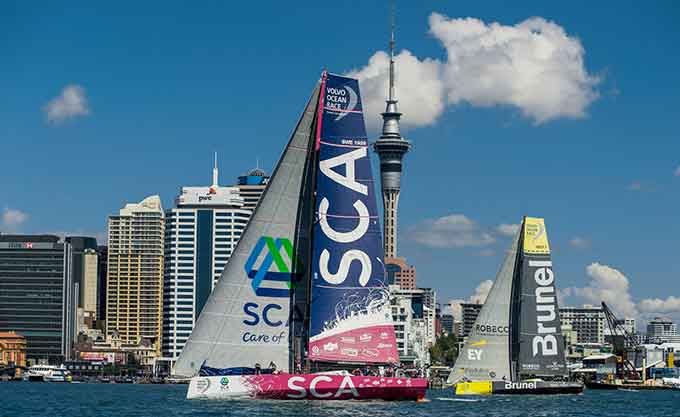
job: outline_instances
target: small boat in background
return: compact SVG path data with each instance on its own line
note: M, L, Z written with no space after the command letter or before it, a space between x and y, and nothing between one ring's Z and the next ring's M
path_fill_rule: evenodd
M37 382L71 382L72 378L70 372L66 369L64 365L59 366L49 365L34 365L29 367L25 377L28 381Z

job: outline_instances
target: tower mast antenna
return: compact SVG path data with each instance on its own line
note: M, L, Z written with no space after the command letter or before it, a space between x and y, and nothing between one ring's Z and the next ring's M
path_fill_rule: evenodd
M214 152L214 160L213 177L212 186L214 187L218 187L218 169L217 152Z
M391 34L389 44L390 57L389 76L389 91L388 100L393 102L395 98L394 87L394 58L395 36L395 25L396 6L394 1L392 1L391 4L390 18Z

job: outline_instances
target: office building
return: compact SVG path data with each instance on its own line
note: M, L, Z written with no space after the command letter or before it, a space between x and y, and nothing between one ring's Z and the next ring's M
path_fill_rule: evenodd
M259 168L255 168L247 173L246 175L240 176L239 175L236 187L238 187L239 195L243 200L243 204L240 208L253 212L261 196L264 191L269 180L269 178L263 170Z
M443 314L441 317L441 323L442 331L446 333L447 334L455 334L454 329L454 316L451 314Z
M413 364L419 366L429 363L429 349L434 343L436 339L435 319L436 301L436 293L430 288L405 290L393 285L389 287L390 293L390 301L395 329L398 350L400 354L400 360L405 363Z
M98 296L96 321L97 321L97 328L104 331L106 330L105 319L106 321L106 303L107 299L106 295L107 287L107 274L108 252L108 247L104 245L97 247L97 256L98 266L97 271L98 277L97 292Z
M144 339L152 343L156 350L156 354L160 356L162 324L162 294L164 258L164 232L165 226L164 215L159 196L151 196L138 203L127 204L118 214L109 217L108 232L107 292L106 315L106 332L109 337L116 332L120 337L122 343L135 344L142 343Z
M462 337L466 338L472 330L475 322L482 308L483 304L471 303L461 303L462 321Z
M605 316L601 307L597 307L590 305L585 305L582 307L564 307L560 308L561 327L569 326L577 335L577 343L590 343L605 344Z
M89 329L93 329L95 325L97 308L98 282L97 240L92 237L74 236L65 237L65 241L69 243L71 247L71 269L74 292L74 301L76 304L76 321L75 335L85 332Z
M396 285L405 290L412 290L416 289L416 270L415 266L407 264L405 258L398 257L394 258L389 258L385 257L385 268L387 275L387 280L390 285Z
M58 364L70 357L76 332L76 315L77 297L73 283L72 269L71 245L67 242L60 242L59 237L50 235L0 235L0 332L17 332L26 338L26 358L31 363L44 362Z
M230 187L219 186L217 163L214 164L212 185L203 187L182 187L176 202L176 207L166 212L165 243L165 269L163 307L163 332L162 349L163 357L173 363L180 354L206 301L233 251L252 213L251 209L245 209L246 204L240 186ZM238 179L247 190L248 206L254 208L261 193L256 192L266 176L252 175L259 180Z
M677 331L677 324L668 318L657 317L647 323L647 343L659 344L664 343L673 343L680 342L680 336Z

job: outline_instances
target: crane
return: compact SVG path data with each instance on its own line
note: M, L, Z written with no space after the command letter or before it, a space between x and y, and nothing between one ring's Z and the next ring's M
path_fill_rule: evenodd
M623 366L629 375L634 375L635 379L641 379L641 375L634 365L627 357L627 348L633 348L637 357L639 343L636 337L629 332L625 327L621 326L621 321L617 319L613 312L612 312L604 301L601 304L611 335L615 337L618 336L623 337L624 341L624 345L621 352L614 352L621 360Z

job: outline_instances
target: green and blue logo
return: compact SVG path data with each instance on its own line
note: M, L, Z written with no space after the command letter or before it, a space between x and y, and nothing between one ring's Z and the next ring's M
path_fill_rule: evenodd
M257 296L270 297L288 298L290 294L291 283L293 275L301 272L300 264L294 253L293 245L289 239L283 238L275 238L268 236L262 236L255 245L248 259L245 264L245 271L248 277L252 279L251 285ZM286 282L288 288L270 288L263 286L265 281ZM266 247L266 255L257 269L255 265ZM291 263L287 263L282 255L282 248ZM276 271L270 271L272 264L275 265Z

